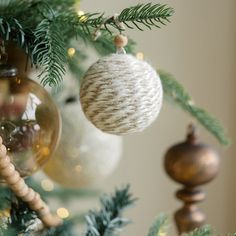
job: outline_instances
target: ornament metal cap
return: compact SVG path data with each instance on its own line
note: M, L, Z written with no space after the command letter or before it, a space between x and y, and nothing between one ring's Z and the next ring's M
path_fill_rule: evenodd
M17 68L11 65L5 64L0 64L0 77L13 77L17 75L18 73L18 72Z

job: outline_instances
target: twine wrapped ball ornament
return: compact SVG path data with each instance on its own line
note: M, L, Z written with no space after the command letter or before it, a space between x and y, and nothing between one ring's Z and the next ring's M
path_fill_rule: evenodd
M100 59L88 69L81 83L80 96L81 105L86 116L96 127L105 132L118 135L124 135L143 131L147 127L156 119L160 111L162 105L163 93L161 82L159 77L155 70L147 63L138 59L131 55L127 55L123 48L127 43L128 41L126 37L121 35L117 35L114 41L118 49L116 54L112 54L106 57Z

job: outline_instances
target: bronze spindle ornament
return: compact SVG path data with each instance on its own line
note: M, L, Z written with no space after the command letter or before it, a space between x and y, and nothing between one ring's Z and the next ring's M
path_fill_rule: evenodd
M202 226L206 221L205 214L195 205L205 199L205 194L199 187L199 186L207 183L213 179L217 174L219 169L220 159L216 151L212 148L205 144L200 142L196 133L196 129L193 125L189 125L186 141L173 146L166 152L164 164L167 174L175 181L184 185L184 187L176 193L177 198L184 202L184 206L175 213L175 219L179 234L189 232Z

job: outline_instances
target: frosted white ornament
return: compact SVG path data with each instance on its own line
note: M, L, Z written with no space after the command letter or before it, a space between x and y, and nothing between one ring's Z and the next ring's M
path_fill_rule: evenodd
M142 131L152 123L157 117L160 111L162 105L163 93L162 85L159 76L156 72L147 62L139 60L132 55L122 54L113 54L100 59L88 69L82 81L80 92L80 99L83 110L86 116L96 127L105 132L118 135L129 134Z
M59 107L62 117L62 134L60 143L58 148L51 160L45 165L44 172L53 180L57 183L65 187L73 188L86 187L101 183L106 178L111 175L117 166L121 158L122 150L122 138L114 135L104 133L95 127L88 121L83 112L78 97L75 96L78 92L75 85L72 89L71 84L74 84L72 80L68 78L71 83L69 86L65 86L63 91L58 95L59 103Z

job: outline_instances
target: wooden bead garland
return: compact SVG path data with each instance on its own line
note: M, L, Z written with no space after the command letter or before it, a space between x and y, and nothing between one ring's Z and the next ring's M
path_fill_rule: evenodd
M28 187L23 178L21 178L19 173L15 168L7 154L7 150L5 146L2 142L2 138L0 136L0 173L2 177L15 194L23 200L23 201L28 203L30 208L38 213L39 217L43 223L46 227L55 227L61 224L62 220L56 216L54 216L51 214L49 209L47 205L41 198L39 194L35 192L32 188Z
M142 131L152 123L157 117L160 111L162 104L163 93L161 81L155 70L147 63L138 59L131 55L127 55L123 47L127 44L127 38L124 36L118 36L114 39L117 49L117 53L100 59L88 69L81 83L80 96L81 105L86 116L96 127L105 132L118 135L128 134Z

